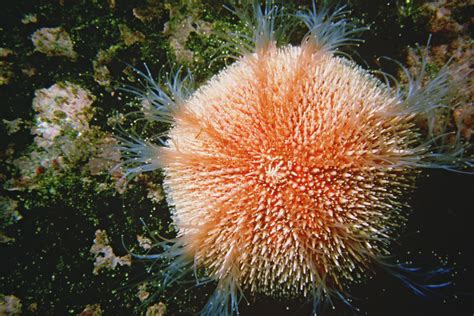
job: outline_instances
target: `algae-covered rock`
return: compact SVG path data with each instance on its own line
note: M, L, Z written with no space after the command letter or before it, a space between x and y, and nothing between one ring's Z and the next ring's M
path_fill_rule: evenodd
M84 309L83 311L78 314L78 316L99 316L103 315L103 312L100 306L100 304L94 304L92 305L88 304Z
M44 148L50 148L54 142L55 138L64 133L66 130L71 129L79 134L86 132L89 128L89 121L92 115L91 106L95 98L89 91L77 85L66 83L55 84L49 88L35 91L35 97L32 104L33 109L37 112L36 119L36 123L31 132L36 135L35 141L38 146Z
M22 309L22 304L20 299L13 295L0 295L0 315L7 315L5 316L21 315Z
M113 250L111 246L110 247L110 242L105 230L97 230L95 233L95 237L93 246L91 247L90 251L95 257L93 273L97 275L102 269L114 270L118 265L123 266L125 265L130 266L131 264L131 256L130 254L120 257L115 255Z
M48 56L64 56L69 58L72 60L76 60L78 56L74 50L73 43L68 33L61 27L56 27L54 28L43 28L39 29L32 34L31 39L35 48L35 50Z
M164 316L166 312L166 305L161 302L153 305L149 307L148 308L145 315L148 316Z

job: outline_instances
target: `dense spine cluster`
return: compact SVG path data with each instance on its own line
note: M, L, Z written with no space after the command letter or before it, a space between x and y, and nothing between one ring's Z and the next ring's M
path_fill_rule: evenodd
M417 134L412 129L412 115L392 116L399 103L374 78L345 60L325 54L305 55L304 49L289 47L270 50L264 58L253 56L246 57L213 79L203 87L175 114L176 124L169 133L169 145L161 155L166 174L165 185L175 207L174 218L180 236L188 236L185 248L208 273L218 278L233 278L244 288L273 295L306 295L321 287L326 291L337 289L344 290L344 282L358 280L378 256L386 254L394 229L402 223L405 215L401 214L403 193L412 186L415 173L397 164L413 154L409 144L417 140Z

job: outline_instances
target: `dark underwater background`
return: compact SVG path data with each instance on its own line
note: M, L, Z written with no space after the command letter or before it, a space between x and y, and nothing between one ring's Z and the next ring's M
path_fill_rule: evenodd
M146 271L152 263L131 259L128 252L145 253L147 243L155 236L173 237L174 233L161 185L163 175L159 171L139 176L124 186L117 185L120 175L108 171L121 160L115 149L118 121L129 130L151 135L167 128L161 125L144 126L130 114L139 108L138 101L131 95L119 90L121 83L140 84L132 66L144 71L144 62L156 76L178 64L187 67L194 73L198 85L224 67L228 61L215 56L226 55L218 32L238 32L244 27L216 0L143 1L103 0L15 1L5 0L0 5L0 315L194 315L203 307L215 285L195 287L189 283L159 292L159 267ZM407 227L393 248L393 258L430 271L443 267L444 272L428 280L421 272L416 278L439 283L450 281L451 285L436 289L425 297L416 294L387 271L377 270L366 283L350 288L352 310L339 301L322 309L318 315L473 315L474 311L474 203L474 176L443 170L424 170L413 194L407 201L412 207ZM385 1L348 0L351 16L358 25L370 25L371 29L361 35L366 42L352 52L355 60L369 68L381 68L398 77L396 66L380 62L376 57L385 56L399 60L410 68L416 64L416 45L425 46L431 33L429 71L435 72L453 55L453 63L466 64L472 69L472 37L474 21L474 3L461 0L428 2L411 0ZM304 301L258 297L240 305L240 315L311 315L312 305ZM34 100L39 104L59 91L70 93L69 97L84 103L88 113L83 117L70 112L72 121L82 126L80 131L61 121L63 114L42 112L32 106ZM60 135L47 144L40 142L37 124L43 119L42 114L56 117ZM97 261L97 251L91 250L94 244L99 252L114 250L110 258L122 262L115 267ZM471 78L458 99L473 107L473 87ZM284 5L294 9L310 6L312 1L289 1ZM301 28L292 35L298 38L305 32Z

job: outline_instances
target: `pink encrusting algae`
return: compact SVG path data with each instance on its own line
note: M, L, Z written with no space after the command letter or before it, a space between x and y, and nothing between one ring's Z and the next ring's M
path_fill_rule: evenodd
M212 315L238 313L238 303L243 292L281 297L302 296L312 298L316 305L325 297L344 297L349 284L363 280L390 252L390 244L404 225L407 215L406 197L413 188L420 169L426 167L454 168L470 160L462 158L462 144L449 151L432 139L424 139L413 122L418 114L427 114L441 105L449 93L449 68L445 68L432 81L420 86L419 78L410 78L410 90L405 93L382 82L347 58L334 55L338 47L355 42L347 37L356 31L341 15L342 10L328 16L326 9L298 14L310 30L300 46L277 46L275 21L279 17L277 8L256 6L256 20L253 52L246 50L236 62L226 68L193 93L181 89L188 80L177 77L161 86L148 77L151 88L140 94L156 107L154 119L173 123L162 146L140 141L124 144L124 150L134 157L126 163L132 173L162 168L165 174L164 184L177 232L175 242L153 258L171 261L164 283L170 284L185 272L201 268L210 279L217 281L217 289L202 313Z

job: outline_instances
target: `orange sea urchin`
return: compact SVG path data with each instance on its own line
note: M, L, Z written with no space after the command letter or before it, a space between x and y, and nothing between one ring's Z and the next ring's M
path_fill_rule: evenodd
M260 9L257 5L253 51L246 51L238 61L224 69L194 93L187 93L179 76L162 87L148 77L151 88L142 94L155 108L155 119L173 123L163 147L142 142L125 144L124 149L133 154L131 173L159 167L165 171L164 184L178 234L174 245L155 258L172 259L170 271L180 274L185 266L202 268L208 276L218 282L217 289L203 313L212 315L236 312L240 291L286 297L309 296L318 301L323 295L334 296L344 292L348 285L366 276L369 267L389 253L388 246L405 219L403 197L413 186L419 167L450 167L459 163L460 147L449 153L435 153L435 141L423 139L414 124L414 117L440 106L448 94L449 69L443 69L436 78L422 86L418 78L410 78L410 89L405 94L386 85L348 59L334 55L339 46L352 42L348 36L356 30L340 17L341 11L328 16L324 10L298 14L310 29L300 46L277 46L275 26L277 8Z

